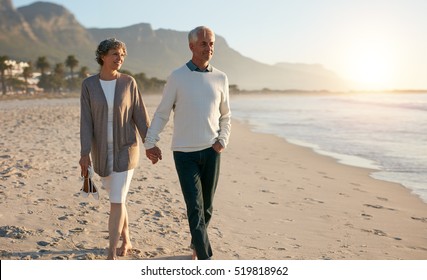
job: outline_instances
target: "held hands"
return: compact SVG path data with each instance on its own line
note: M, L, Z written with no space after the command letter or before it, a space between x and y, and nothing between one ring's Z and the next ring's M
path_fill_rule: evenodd
M160 148L156 147L152 147L154 148L146 149L146 154L147 158L151 160L152 164L155 164L159 161L157 160L162 160L162 154Z

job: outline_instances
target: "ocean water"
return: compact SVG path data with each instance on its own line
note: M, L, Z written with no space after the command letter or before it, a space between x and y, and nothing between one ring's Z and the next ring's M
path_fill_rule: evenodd
M371 176L377 179L399 183L405 186L427 203L427 92L425 93L374 93L322 94L278 94L240 95L232 97L231 102L233 117L250 125L257 132L273 134L285 138L288 142L312 148L315 152L334 157L339 163L373 169Z

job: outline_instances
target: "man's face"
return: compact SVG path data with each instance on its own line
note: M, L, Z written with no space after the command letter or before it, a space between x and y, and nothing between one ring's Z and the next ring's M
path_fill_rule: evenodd
M207 30L203 30L198 33L198 38L197 42L194 42L190 43L190 48L193 54L193 58L199 61L203 61L206 62L210 61L213 55L214 51L215 36L211 31Z

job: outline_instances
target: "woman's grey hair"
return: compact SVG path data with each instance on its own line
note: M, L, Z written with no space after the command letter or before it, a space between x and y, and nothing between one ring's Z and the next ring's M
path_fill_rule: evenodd
M127 51L125 43L116 39L117 38L109 38L100 42L96 51L96 60L101 67L103 64L102 56L106 55L110 49L122 49L126 55Z
M190 31L188 35L188 39L189 43L193 42L197 42L198 38L199 31L210 32L214 35L215 35L213 31L208 27L204 26L199 26Z

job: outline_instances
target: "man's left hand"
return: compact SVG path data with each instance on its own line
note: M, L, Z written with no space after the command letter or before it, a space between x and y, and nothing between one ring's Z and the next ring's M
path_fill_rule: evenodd
M221 153L224 149L224 148L219 141L216 141L212 146L212 147L217 153Z

